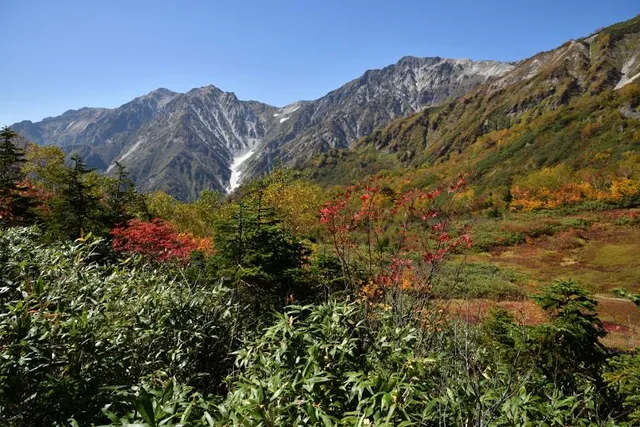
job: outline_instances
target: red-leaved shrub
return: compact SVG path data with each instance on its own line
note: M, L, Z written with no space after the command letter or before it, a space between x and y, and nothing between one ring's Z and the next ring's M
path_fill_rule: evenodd
M189 234L178 233L171 224L159 219L154 219L150 222L135 219L130 221L124 226L119 226L110 231L113 238L113 249L119 252L133 253L142 255L160 261L175 261L184 262L189 260L192 252L196 250L211 251L211 242L207 239L198 239Z

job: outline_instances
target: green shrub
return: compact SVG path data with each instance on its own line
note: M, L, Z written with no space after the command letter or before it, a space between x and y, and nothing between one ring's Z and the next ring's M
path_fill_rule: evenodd
M500 268L492 264L484 263L451 263L444 266L437 280L437 293L440 297L451 298L482 298L498 300L519 300L524 298L525 294L522 288L526 284L527 276L505 268Z
M0 422L6 425L50 425L63 422L72 416L83 425L99 416L101 407L111 400L112 387L136 385L142 378L169 375L204 392L220 391L232 362L230 352L235 348L240 327L239 309L226 288L183 281L180 270L149 266L131 259L118 263L103 265L96 261L102 241L39 245L37 229L15 228L0 234L0 245L3 255L0 260Z
M504 331L501 345L515 345L514 351L507 353L500 351L494 337L487 343L482 329L455 322L449 323L436 330L407 326L398 327L389 312L373 310L357 303L332 302L318 306L290 307L262 336L248 343L238 354L237 369L230 386L231 392L216 416L219 425L257 425L274 426L307 425L345 426L474 425L508 426L517 425L607 425L607 415L599 415L597 390L588 384L579 391L556 389L537 368L535 354L526 353L529 328L519 333L520 338L509 343L505 336L518 336L517 328L508 318L499 322Z

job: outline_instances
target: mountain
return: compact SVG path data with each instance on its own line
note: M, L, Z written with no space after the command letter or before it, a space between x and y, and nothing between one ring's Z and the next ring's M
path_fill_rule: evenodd
M558 48L519 62L513 69L454 100L393 121L355 142L350 150L330 150L316 158L309 168L317 179L328 184L345 183L382 170L401 169L407 175L422 176L426 181L463 172L469 174L478 192L495 193L507 198L514 182L542 169L566 165L576 178L604 179L595 175L610 173L640 151L640 17L606 28L588 37L567 42Z
M249 162L248 175L255 176L268 169L275 159L281 159L286 164L296 166L303 164L319 153L332 148L346 148L352 142L370 133L377 127L395 118L407 116L425 107L435 105L464 94L473 88L512 69L513 65L492 61L479 61L431 58L404 57L397 63L380 70L370 70L360 77L315 101L296 104L294 109L288 107L278 113L283 126L273 129L268 138Z
M163 190L182 200L194 200L203 189L226 191L234 189L242 179L258 176L271 168L278 158L288 165L303 165L316 155L331 148L344 148L373 130L395 118L404 116L464 94L486 81L500 76L512 69L513 65L499 62L406 57L395 64L380 70L372 70L318 100L296 102L281 109L254 101L240 101L235 95L212 86L195 89L183 94L159 89L115 109L87 108L68 111L62 115L35 123L25 121L12 125L13 129L36 143L58 145L66 151L81 154L90 166L107 173L111 171L116 161L126 165L139 189L143 191Z
M106 169L113 158L117 156L130 139L144 124L148 122L169 102L179 94L164 89L159 89L149 94L138 98L115 109L93 108L84 108L77 110L70 110L57 117L47 118L36 124L26 120L11 127L31 141L40 144L55 144L68 151L73 151L81 153L91 165L101 170Z

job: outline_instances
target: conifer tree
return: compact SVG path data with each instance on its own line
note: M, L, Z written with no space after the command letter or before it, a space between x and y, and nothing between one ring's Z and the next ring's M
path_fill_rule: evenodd
M19 135L8 127L4 127L0 132L0 221L5 224L11 225L22 224L34 219L34 215L32 209L36 202L30 197L23 195L22 192L26 189L21 183L25 177L22 167L25 162L25 154L23 150L17 147L13 140Z
M305 280L301 269L308 259L309 249L299 240L284 228L272 209L264 206L258 198L250 201L240 201L232 217L214 224L214 240L216 244L215 262L218 273L232 282L256 309L263 309L267 307L282 306L290 296L298 300L305 300L311 292Z
M133 181L129 178L129 174L125 167L118 162L114 162L117 170L114 178L109 179L107 187L107 194L108 198L105 217L105 223L110 229L117 225L123 224L133 218L129 210L141 201L139 196L135 190Z
M101 234L106 231L103 224L104 210L98 192L97 183L91 182L89 178L92 170L88 168L79 155L75 154L70 158L73 164L67 171L62 184L62 188L57 197L51 202L51 216L48 223L50 233L57 237L66 237L74 240L89 232L97 232Z

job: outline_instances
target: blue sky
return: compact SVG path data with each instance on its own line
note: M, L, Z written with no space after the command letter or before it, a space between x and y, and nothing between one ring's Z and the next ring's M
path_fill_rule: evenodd
M34 121L85 106L115 107L159 87L180 91L210 84L235 93L241 99L253 99L279 106L301 99L314 99L360 75L367 69L383 67L406 55L447 57L514 61L557 46L569 39L587 35L600 27L633 17L640 12L639 0L560 0L510 1L444 0L435 1L319 0L200 0L0 0L0 126L25 119Z

